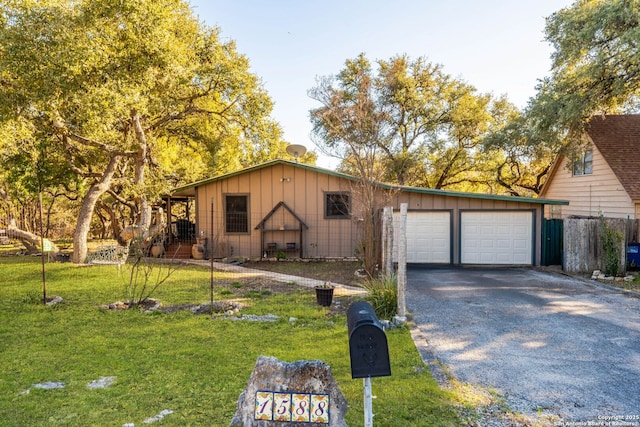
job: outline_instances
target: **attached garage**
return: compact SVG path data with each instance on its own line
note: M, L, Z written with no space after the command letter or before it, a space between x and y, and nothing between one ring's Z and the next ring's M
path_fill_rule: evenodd
M534 235L534 212L530 210L524 211L460 211L461 241L460 246L461 250L460 257L461 264L527 265L533 264Z
M411 211L407 213L406 235L407 239L407 263L424 263L447 264L452 262L451 230L452 226L451 211ZM394 217L397 224L399 218L399 213L395 212ZM395 255L397 252L394 247L394 258L397 262Z
M457 192L442 190L404 187L395 194L393 202L394 212L398 218L401 203L407 203L407 259L409 263L465 265L540 265L542 249L542 237L541 233L545 205L566 205L567 201L561 201L532 198Z

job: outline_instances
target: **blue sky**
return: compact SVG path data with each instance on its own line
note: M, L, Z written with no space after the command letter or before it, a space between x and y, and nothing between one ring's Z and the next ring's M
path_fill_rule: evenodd
M275 103L273 117L282 127L286 141L318 151L309 136L311 129L308 111L320 105L308 97L307 91L316 85L316 77L336 74L342 69L344 62L364 52L369 60L386 59L405 53L414 59L423 56L429 61L443 65L444 72L464 80L484 93L504 94L519 107L523 107L534 93L537 80L549 74L551 47L544 40L545 17L573 2L566 0L448 0L328 0L320 1L298 0L190 0L194 11L207 25L220 27L222 38L235 40L238 51L249 58L252 72L261 78L264 86ZM317 165L332 168L336 166L335 160L321 156Z

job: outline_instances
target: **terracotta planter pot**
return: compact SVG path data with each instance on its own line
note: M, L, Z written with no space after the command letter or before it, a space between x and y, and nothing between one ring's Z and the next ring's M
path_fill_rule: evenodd
M161 244L154 244L151 248L151 255L156 258L159 258L163 256L165 251L164 246Z
M192 247L192 258L197 260L201 260L205 259L205 256L206 250L205 246L197 244L193 244Z

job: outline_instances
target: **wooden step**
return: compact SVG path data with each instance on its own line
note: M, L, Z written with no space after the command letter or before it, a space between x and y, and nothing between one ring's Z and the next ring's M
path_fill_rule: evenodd
M165 253L164 258L171 259L190 259L192 254L192 244L172 244L165 249Z

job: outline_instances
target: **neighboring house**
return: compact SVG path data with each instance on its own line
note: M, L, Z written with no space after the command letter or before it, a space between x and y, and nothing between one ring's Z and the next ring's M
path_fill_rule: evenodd
M356 187L357 178L317 167L281 160L276 160L239 171L208 179L175 189L171 196L178 200L195 199L195 235L207 238L207 252L215 258L234 256L254 258L290 257L301 258L337 258L354 257L361 243L362 212ZM566 201L558 201L381 185L388 196L388 204L399 210L400 203L408 203L407 237L408 261L414 263L540 265L541 233L545 205L567 205Z
M567 200L571 203L567 206L547 206L546 218L589 217L601 216L613 218L627 218L636 219L640 218L640 115L607 115L593 117L588 124L586 136L587 146L584 152L578 154L574 163L564 156L559 156L555 162L539 197Z

